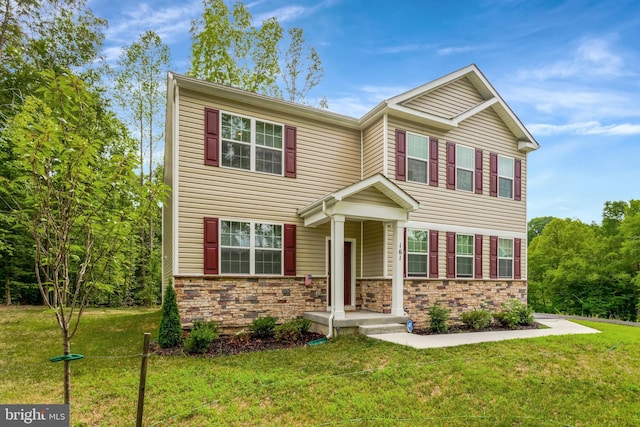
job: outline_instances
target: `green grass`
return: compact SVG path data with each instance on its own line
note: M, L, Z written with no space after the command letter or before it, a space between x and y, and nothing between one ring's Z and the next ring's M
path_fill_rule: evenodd
M604 332L600 334L537 338L440 349L417 350L360 337L341 337L323 345L218 358L152 356L149 361L145 408L145 425L175 426L318 425L401 426L640 426L640 328L591 322L579 322ZM83 319L78 334L72 342L72 352L84 354L87 358L72 362L71 425L94 426L130 426L135 424L140 357L125 357L141 353L143 331L152 332L155 341L160 310L129 310L90 310ZM41 308L0 309L0 403L60 403L62 399L62 366L47 359L62 354L59 334L52 314Z

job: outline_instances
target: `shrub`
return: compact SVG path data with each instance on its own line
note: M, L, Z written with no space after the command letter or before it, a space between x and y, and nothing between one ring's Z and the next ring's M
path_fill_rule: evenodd
M182 329L176 298L176 293L172 285L168 285L165 290L164 299L162 307L162 314L158 336L158 342L161 348L169 348L179 345L182 334Z
M429 331L436 333L445 333L448 329L447 321L449 317L450 311L436 303L428 311L430 318L430 322Z
M251 336L249 332L248 332L244 329L243 329L229 336L229 341L233 344L239 345L240 344L247 343L249 340Z
M494 314L494 318L504 326L510 328L514 328L518 326L529 326L534 324L533 310L517 300L512 300L502 304L502 311Z
M303 333L308 331L312 323L310 320L301 318L297 318L299 319L294 319L277 326L274 328L275 338L279 341L288 341L290 342L295 341L301 338Z
M490 312L486 310L480 309L481 310L475 309L469 312L465 312L461 314L461 321L470 328L475 330L487 328L491 322L492 316Z
M218 326L213 322L203 322L195 321L191 332L185 340L184 344L185 350L189 353L196 353L201 354L206 352L211 344L218 336Z
M276 325L276 320L272 317L269 316L261 318L256 318L249 327L250 332L253 337L258 338L268 338L274 336L274 329Z

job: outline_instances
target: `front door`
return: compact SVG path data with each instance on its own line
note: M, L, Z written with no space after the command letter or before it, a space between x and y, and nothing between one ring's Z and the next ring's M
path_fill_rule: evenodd
M344 306L352 306L352 297L351 299L352 289L352 242L346 241L344 243ZM328 280L328 301L330 306L331 300L331 240L328 243L328 271L329 275Z

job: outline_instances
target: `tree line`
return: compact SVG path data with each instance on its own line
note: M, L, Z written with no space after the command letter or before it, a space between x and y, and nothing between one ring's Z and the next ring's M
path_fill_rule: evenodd
M576 219L563 219L551 217L533 218L528 224L529 241L528 252L528 301L535 311L620 319L634 321L640 320L640 200L606 202L603 209L601 224L586 224Z

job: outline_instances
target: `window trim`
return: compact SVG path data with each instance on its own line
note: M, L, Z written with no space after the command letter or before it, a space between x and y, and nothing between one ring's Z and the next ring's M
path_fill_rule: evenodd
M220 142L219 145L220 167L236 170L266 174L272 176L285 176L285 171L286 167L285 162L286 131L285 124L242 114L225 110L220 110L219 127ZM256 151L259 146L256 141L257 140L256 131L256 123L257 121L282 127L282 144L280 148L268 147L264 146L265 149L274 151L279 150L281 154L281 170L279 174L256 170ZM222 161L224 157L223 146L225 141L234 143L250 145L250 168L246 169L223 165ZM240 117L250 120L250 141L246 142L225 138L222 131L223 115L227 115Z
M429 277L430 257L430 231L426 229L412 228L406 228L407 232L407 238L405 243L406 253L407 254L406 261L406 277ZM422 231L426 233L426 252L410 252L408 243L409 239L409 231ZM409 255L415 255L424 256L426 259L426 270L424 274L418 274L414 273L412 274L409 270Z
M515 196L515 158L498 154L497 157L497 197L505 199L513 200ZM511 160L512 168L512 175L510 178L505 176L501 174L500 162L500 158L508 159ZM507 197L501 194L500 187L500 178L509 179L511 182L511 197Z
M513 279L514 275L515 259L515 238L508 238L498 237L497 248L497 277L500 279ZM500 240L507 241L511 241L511 257L504 257L500 256ZM502 276L500 273L500 260L511 260L511 276Z
M476 161L476 152L475 148L460 144L455 143L455 180L456 190L465 191L465 192L474 193L475 191L475 183ZM472 151L472 165L471 169L466 168L459 165L459 161L458 148L461 147ZM459 169L470 172L471 176L471 188L467 190L459 187L458 170Z
M430 136L414 132L408 131L408 129L405 133L406 171L406 181L415 183L422 184L430 185L430 149L431 151L430 143L431 139ZM423 159L409 155L409 135L413 135L422 138L426 139L426 145L427 149L426 158ZM411 180L409 177L409 159L424 162L426 166L426 182Z
M455 233L455 278L468 279L474 279L475 275L475 235L473 234L459 233ZM458 240L458 236L466 236L471 238L471 250L472 250L470 255L462 255L458 253L458 246L457 242ZM471 270L470 275L460 276L458 270L458 258L460 257L469 258L471 262Z
M219 248L218 260L219 264L220 275L231 276L254 276L263 277L284 276L284 232L285 224L277 222L258 220L235 219L229 218L219 218L218 236ZM250 227L249 243L249 247L226 246L222 244L222 223L226 222L249 223ZM249 273L231 273L223 271L222 255L223 249L240 248L249 249L249 263L250 269ZM257 247L255 243L255 224L264 224L281 226L281 247L278 249ZM281 255L280 273L256 273L256 267L255 263L256 257L256 250L269 250L275 252L279 250Z

